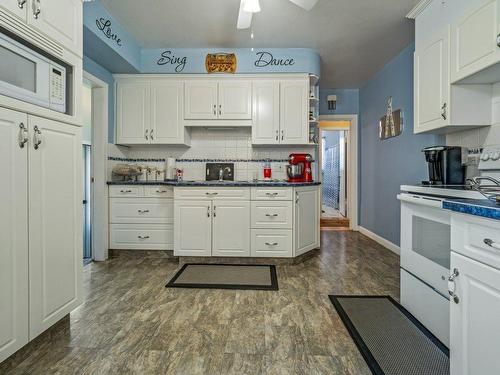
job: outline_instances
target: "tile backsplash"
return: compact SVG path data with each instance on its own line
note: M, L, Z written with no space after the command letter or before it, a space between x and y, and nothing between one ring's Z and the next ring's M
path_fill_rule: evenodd
M287 159L291 152L302 152L311 153L315 158L315 146L253 146L251 142L251 128L227 129L191 128L191 146L147 145L130 146L130 147L110 145L109 150L109 159L126 159L124 160L108 160L108 178L111 179L111 170L114 165L121 163L131 163L151 166L163 169L165 165L164 158L177 158L176 167L184 169L184 180L205 180L205 163L212 160L219 161L229 161L235 163L235 180L250 180L257 176L261 179L263 160L268 158L272 160L273 179L285 179Z

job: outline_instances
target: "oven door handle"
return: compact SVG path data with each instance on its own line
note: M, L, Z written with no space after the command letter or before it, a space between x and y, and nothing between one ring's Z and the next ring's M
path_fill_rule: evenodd
M397 195L397 197L400 201L412 203L418 205L422 205L430 207L438 208L442 208L443 199L436 198L424 196L420 196L404 193L402 193Z

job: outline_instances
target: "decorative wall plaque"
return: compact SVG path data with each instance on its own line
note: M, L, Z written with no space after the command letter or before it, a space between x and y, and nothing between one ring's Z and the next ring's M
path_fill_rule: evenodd
M401 134L403 130L403 111L399 110L394 111L392 104L393 98L389 96L388 101L386 114L381 118L379 124L379 139L383 140L397 136Z
M237 62L236 55L233 53L229 54L225 53L217 53L213 54L207 54L205 62L206 69L207 73L236 73Z

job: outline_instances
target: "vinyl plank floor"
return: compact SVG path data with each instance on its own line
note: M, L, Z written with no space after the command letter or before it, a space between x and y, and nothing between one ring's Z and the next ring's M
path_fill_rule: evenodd
M100 263L92 263L84 267L84 303L61 322L0 365L0 374L189 374L327 374L370 375L369 370L335 311L328 298L328 294L388 294L399 300L399 257L359 233L346 231L326 231L321 233L321 249L299 264L276 266L280 291L251 291L165 288L166 283L179 269L177 260L167 257L120 255Z

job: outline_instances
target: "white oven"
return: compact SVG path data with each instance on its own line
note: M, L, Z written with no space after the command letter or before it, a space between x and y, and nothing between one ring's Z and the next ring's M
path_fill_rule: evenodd
M450 274L451 239L450 212L442 208L442 198L409 193L402 193L397 196L401 203L401 303L408 310L447 346L449 342L449 311L448 278Z
M36 52L24 45L0 33L0 94L1 94L64 113L66 112L66 70L63 66Z

